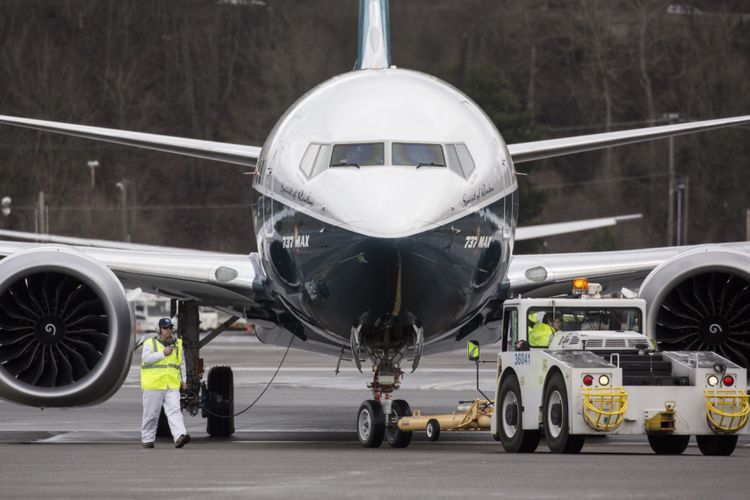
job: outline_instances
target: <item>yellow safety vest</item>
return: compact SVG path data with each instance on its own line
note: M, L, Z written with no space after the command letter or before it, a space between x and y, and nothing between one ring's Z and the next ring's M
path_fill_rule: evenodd
M179 389L181 384L181 379L180 366L183 354L182 349L182 339L178 338L170 355L166 356L161 360L151 364L141 363L141 385L142 389L160 390L169 389ZM162 352L166 347L154 337L151 340L155 352Z
M548 347L552 336L555 331L551 326L546 323L540 322L535 324L529 335L529 345L532 347Z

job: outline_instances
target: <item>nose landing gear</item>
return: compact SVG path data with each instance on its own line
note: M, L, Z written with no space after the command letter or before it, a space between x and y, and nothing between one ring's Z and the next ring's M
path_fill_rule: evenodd
M405 448L410 444L413 432L400 430L397 423L400 418L413 415L409 405L405 400L388 400L387 405L375 400L368 400L363 402L359 409L357 421L357 430L360 443L367 448L378 448L385 439L392 448ZM390 410L387 414L384 410L384 406L390 406Z
M363 402L359 410L357 420L357 430L360 443L367 448L375 448L380 446L384 439L394 448L402 448L408 446L412 437L412 431L402 431L398 426L398 419L413 415L406 400L392 400L393 392L399 388L404 373L400 366L400 362L405 359L410 349L412 354L412 372L417 368L424 347L424 332L420 322L412 314L401 310L399 298L392 313L380 318L371 325L366 325L367 313L363 314L353 325L351 331L351 345L352 357L361 373L361 356L366 355L373 363L374 373L372 382L367 384L372 393L373 399ZM397 325L400 310L408 319ZM399 296L400 282L400 270L396 295Z
M392 448L403 448L409 445L412 438L412 432L399 429L397 425L399 418L412 415L409 405L405 400L392 400L392 393L400 386L400 382L403 372L395 365L382 364L376 368L373 380L368 386L372 391L374 399L364 401L358 410L357 425L357 432L360 443L367 448L378 448L385 439Z

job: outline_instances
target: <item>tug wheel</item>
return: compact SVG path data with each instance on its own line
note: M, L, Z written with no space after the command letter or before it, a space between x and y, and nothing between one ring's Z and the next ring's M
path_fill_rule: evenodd
M535 451L538 445L540 437L540 430L523 430L522 425L522 413L523 408L519 383L515 375L509 375L502 381L499 399L500 407L495 411L499 411L498 417L501 443L506 452L515 453L531 453Z
M549 448L553 453L575 454L580 452L585 442L585 435L570 435L570 426L567 389L562 373L556 372L551 377L545 388L543 403L543 416L545 437Z
M722 456L727 456L732 454L737 444L738 437L736 434L727 436L715 435L699 435L695 437L699 448L703 455Z
M654 453L662 455L678 455L683 453L687 447L690 437L689 435L648 435L649 443Z

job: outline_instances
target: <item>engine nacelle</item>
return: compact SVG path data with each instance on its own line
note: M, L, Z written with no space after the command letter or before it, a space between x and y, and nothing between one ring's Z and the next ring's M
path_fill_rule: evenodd
M91 405L107 399L122 385L130 367L134 343L132 314L123 287L112 271L100 263L72 249L47 246L12 255L0 261L0 397L29 406L52 407Z
M742 249L727 247L701 247L678 255L664 262L653 270L642 284L639 295L647 301L647 332L655 338L663 350L712 350L748 369L750 358L750 255Z

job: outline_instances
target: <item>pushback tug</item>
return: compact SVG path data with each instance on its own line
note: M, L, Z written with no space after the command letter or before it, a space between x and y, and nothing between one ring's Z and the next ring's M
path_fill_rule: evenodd
M504 304L502 346L497 360L496 403L478 399L463 412L451 415L402 417L397 424L402 431L425 429L432 440L440 431L440 422L446 422L448 430L490 428L491 434L509 452L534 452L543 435L552 453L579 453L587 436L616 434L645 435L656 454L680 454L686 449L691 435L695 436L700 451L705 455L729 455L734 451L739 435L745 433L749 410L745 369L712 351L658 351L654 341L642 328L645 323L646 302L636 298L601 298L599 284L576 279L573 291L575 298L520 298L508 300ZM560 329L552 335L548 347L534 347L529 344L529 332L547 315L557 318Z

